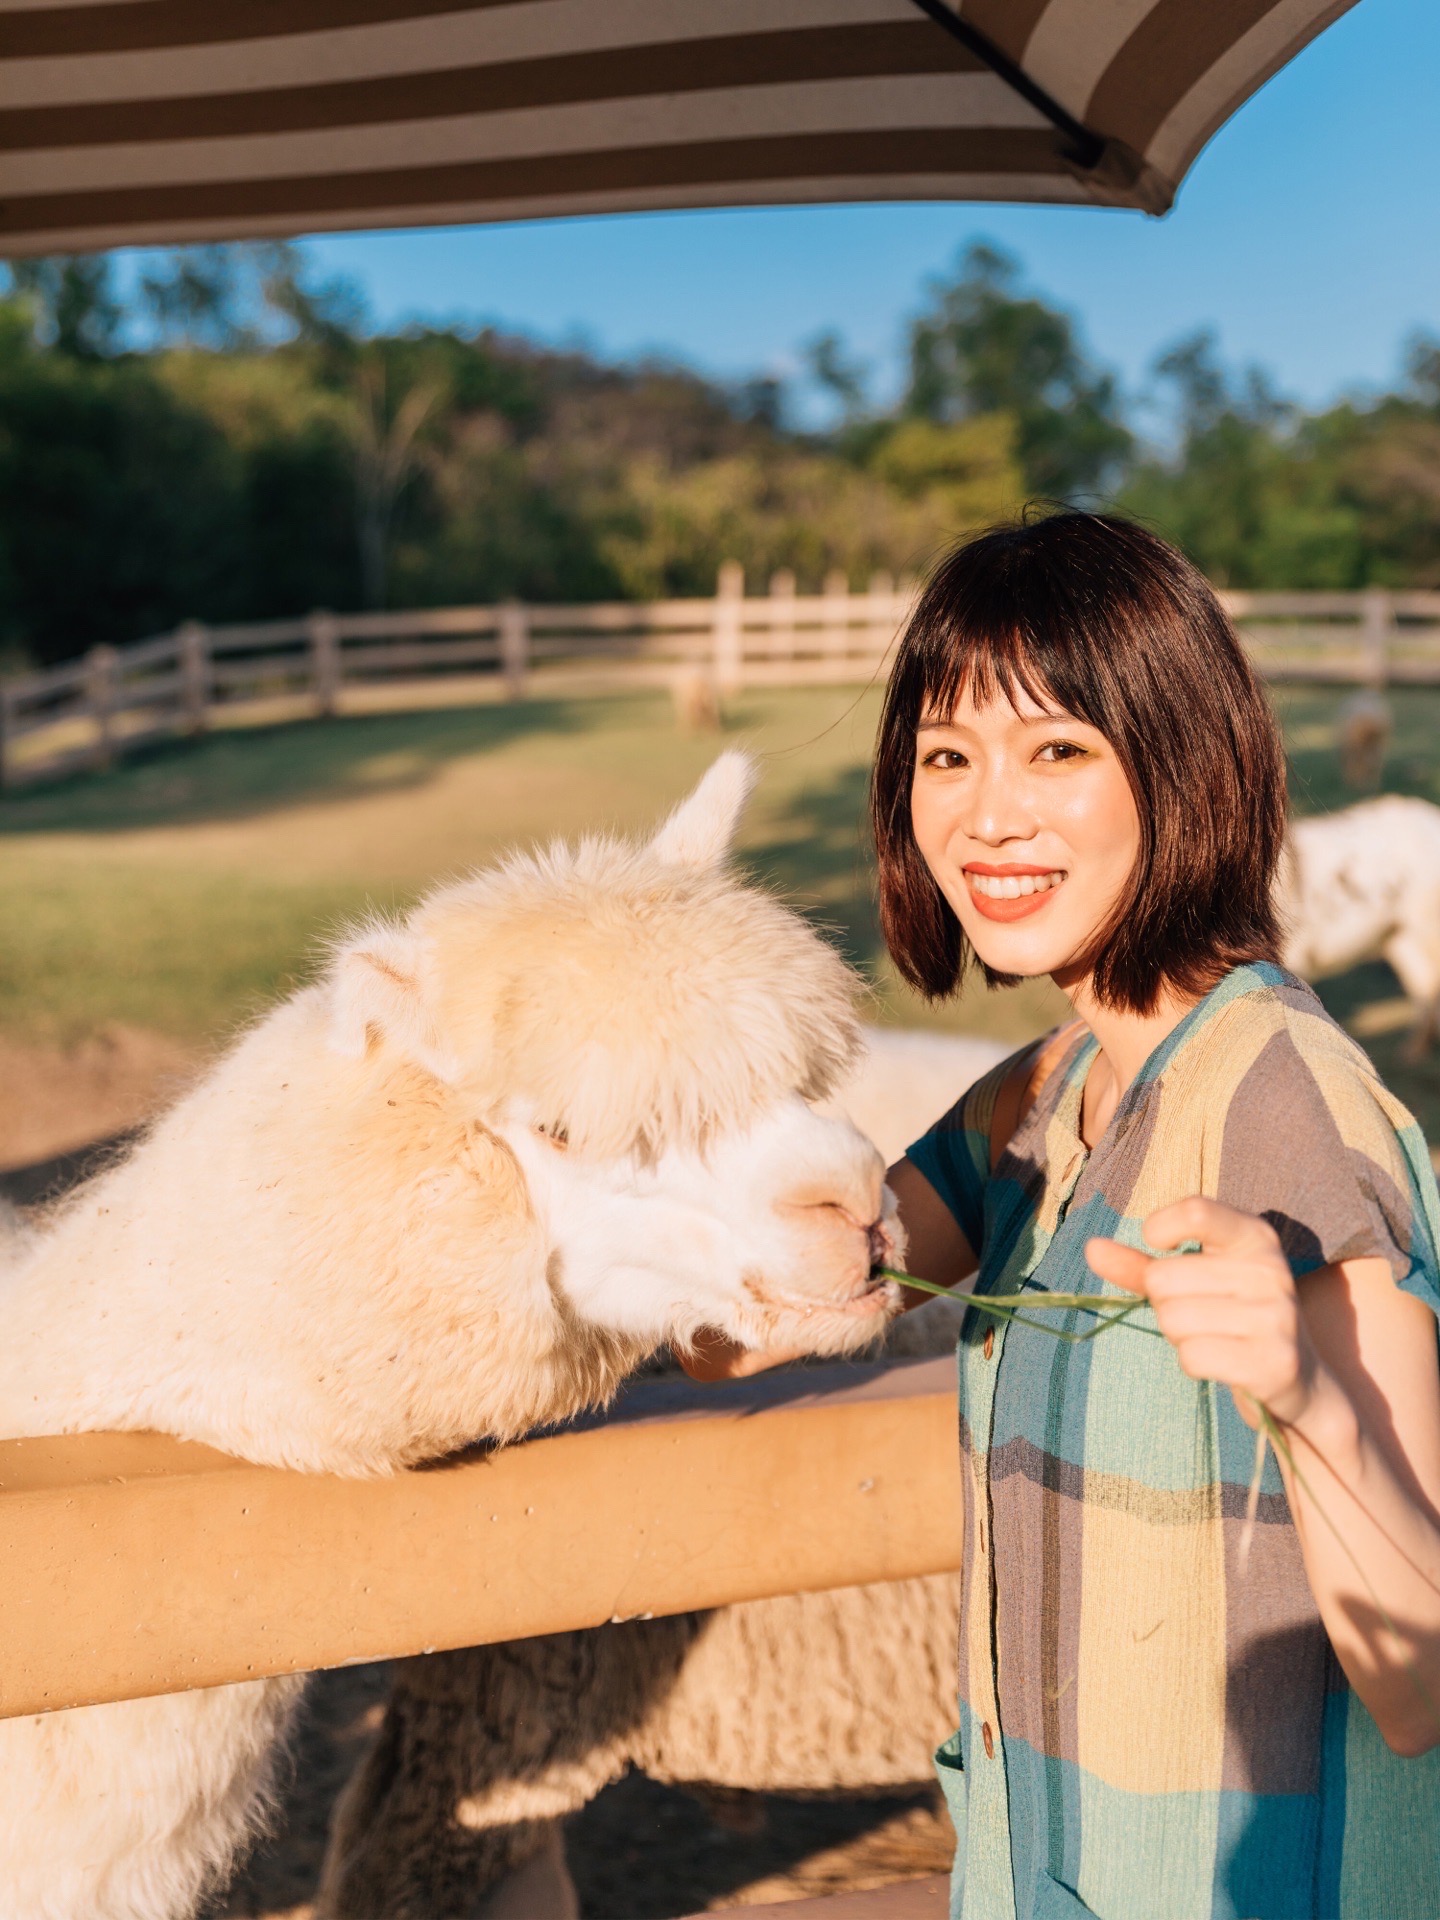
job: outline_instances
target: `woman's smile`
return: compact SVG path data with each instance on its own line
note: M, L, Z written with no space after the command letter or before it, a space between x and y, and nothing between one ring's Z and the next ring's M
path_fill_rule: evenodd
M1012 863L997 865L970 861L962 868L976 908L986 919L1008 922L1027 917L1048 905L1066 877L1066 871Z

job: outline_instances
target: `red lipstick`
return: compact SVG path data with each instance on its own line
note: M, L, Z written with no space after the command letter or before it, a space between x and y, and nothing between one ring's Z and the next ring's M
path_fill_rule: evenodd
M969 890L971 899L977 911L985 918L1002 923L1014 922L1034 914L1047 905L1058 888L1053 885L1045 890L1010 898L1000 898L981 892L972 885ZM968 861L963 870L968 880L970 876L999 877L1047 876L1061 870L1051 867L1020 863L992 863Z

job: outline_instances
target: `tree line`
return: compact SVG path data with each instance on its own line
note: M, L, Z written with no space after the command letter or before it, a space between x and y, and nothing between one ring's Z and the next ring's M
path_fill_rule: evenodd
M1176 430L1161 450L1136 434L1134 401L1085 345L1071 316L1027 285L1018 261L981 243L928 286L911 322L901 395L881 408L837 333L809 342L806 378L828 395L832 424L823 432L795 425L791 393L771 379L724 385L676 363L615 363L482 327L371 331L353 287L317 278L303 251L287 245L187 248L169 255L123 299L104 255L11 263L0 309L0 660L43 664L168 628L184 617L221 621L388 605L644 598L712 592L721 560L740 559L754 587L783 566L811 589L838 568L858 587L876 571L917 572L948 541L1037 499L1116 503L1179 541L1218 584L1257 587L1440 586L1440 341L1413 340L1394 390L1308 412L1285 401L1262 374L1226 370L1206 332L1171 347L1153 371L1172 397Z

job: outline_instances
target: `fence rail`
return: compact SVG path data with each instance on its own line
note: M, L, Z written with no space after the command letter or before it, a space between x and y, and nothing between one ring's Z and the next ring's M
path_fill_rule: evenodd
M353 1481L267 1469L155 1433L0 1440L0 1532L8 1575L0 1587L0 1719L296 1671L599 1625L607 1621L946 1571L959 1566L962 1491L953 1433L953 1363L941 1360L820 1368L702 1390L659 1381L630 1388L613 1416L580 1429L381 1480Z
M836 573L818 595L799 595L792 574L776 574L766 594L747 595L739 566L727 562L712 598L580 606L498 605L336 615L208 627L192 620L170 633L122 647L97 646L76 662L0 682L0 784L10 786L83 767L102 767L149 741L269 712L334 714L347 699L373 699L377 688L464 678L467 697L519 699L531 694L589 694L631 686L704 686L722 700L746 687L864 683L879 673L913 602L913 589L879 575L860 593ZM1264 674L1274 680L1367 685L1440 684L1440 592L1367 591L1222 594Z

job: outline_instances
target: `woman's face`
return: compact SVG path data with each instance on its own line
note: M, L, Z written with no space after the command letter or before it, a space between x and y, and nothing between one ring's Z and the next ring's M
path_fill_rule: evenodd
M1134 867L1140 845L1140 820L1128 781L1111 745L1093 726L1044 707L1018 688L1013 706L1003 694L980 707L966 690L950 716L923 715L917 734L911 814L918 848L979 957L993 970L1021 976L1054 975L1062 987L1081 975Z

